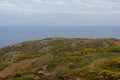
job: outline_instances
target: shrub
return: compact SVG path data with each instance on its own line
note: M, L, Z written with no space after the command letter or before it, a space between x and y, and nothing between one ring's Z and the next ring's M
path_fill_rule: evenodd
M112 52L112 50L110 48L106 47L99 47L98 49L97 47L97 52L102 53Z
M70 56L80 56L81 54L81 52L79 51L76 51L72 52L65 52L65 55Z
M111 47L112 52L120 53L120 47Z
M73 62L68 62L67 65L67 67L71 68L76 64Z
M113 72L108 70L102 70L99 74L99 76L97 76L103 80L118 80L119 76L118 78L118 75L115 75L117 74Z
M31 53L24 52L20 54L19 55L18 57L14 59L14 61L25 60L23 59L34 58L35 56L35 55Z
M16 74L12 77L16 78L21 77L23 76L19 73Z
M96 52L96 49L92 48L84 48L83 50L83 54L91 54Z
M112 70L116 71L120 70L120 58L115 58L117 59L113 58L111 59L107 59L107 60L103 65L102 64L103 68L110 70Z
M0 71L4 69L8 64L2 61L0 61Z
M18 77L10 79L11 80L37 80L31 75L25 75L21 77Z

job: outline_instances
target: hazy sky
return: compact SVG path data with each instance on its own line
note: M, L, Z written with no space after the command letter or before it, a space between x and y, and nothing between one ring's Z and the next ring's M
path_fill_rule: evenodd
M54 26L58 25L69 26L77 26L81 25L88 26L102 26L100 25L107 26L120 26L120 0L0 0L0 26L36 26L47 25Z

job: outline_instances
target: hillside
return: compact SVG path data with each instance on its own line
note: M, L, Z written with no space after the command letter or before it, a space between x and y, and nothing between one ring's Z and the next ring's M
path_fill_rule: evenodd
M0 80L119 80L120 78L120 39L111 38L109 39L96 39L78 38L48 38L41 40L27 41L13 45L8 46L0 49Z

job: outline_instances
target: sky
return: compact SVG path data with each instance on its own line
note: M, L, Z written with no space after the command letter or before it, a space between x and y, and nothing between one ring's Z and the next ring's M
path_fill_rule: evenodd
M0 0L0 26L120 26L120 0Z

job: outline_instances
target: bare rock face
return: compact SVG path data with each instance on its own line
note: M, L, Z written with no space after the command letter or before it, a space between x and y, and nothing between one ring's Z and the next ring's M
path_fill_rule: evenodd
M109 43L105 41L103 41L103 46L105 47L109 47Z
M19 56L19 54L22 52L18 51L14 51L6 53L5 53L4 57L3 55L5 61L8 62L14 62L14 59Z
M21 43L17 44L13 45L16 47L20 47L24 45Z

